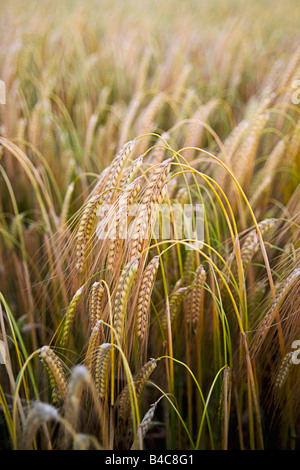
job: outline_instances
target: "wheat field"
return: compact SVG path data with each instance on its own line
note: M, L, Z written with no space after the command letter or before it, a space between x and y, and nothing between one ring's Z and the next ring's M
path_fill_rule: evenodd
M26 1L1 1L0 27L0 291L0 449L75 450L217 450L300 449L300 57L299 8L297 0L253 2L238 1L148 0ZM190 233L179 233L186 208L191 208ZM202 239L195 229L197 206L202 206ZM170 211L168 236L162 236L166 220L160 216L162 207Z

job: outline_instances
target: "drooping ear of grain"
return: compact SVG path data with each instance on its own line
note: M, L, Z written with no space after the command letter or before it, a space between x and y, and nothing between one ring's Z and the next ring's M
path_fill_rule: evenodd
M158 400L150 406L149 410L147 412L144 416L143 419L140 424L137 433L141 435L140 436L141 440L145 440L144 439L153 419L159 400ZM136 448L135 443L133 443L131 449L131 450L135 450Z
M256 229L253 229L249 234L245 240L242 246L241 251L241 255L244 269L246 269L254 255L258 251L259 247L258 235ZM266 219L262 221L258 224L262 237L273 228L277 220L273 218L271 219Z
M134 380L135 391L137 399L139 399L144 386L146 382L149 378L157 366L157 360L152 359L144 364L138 372ZM130 394L128 384L127 384L122 391L118 397L116 404L118 408L118 416L121 421L125 422L130 412Z
M33 407L30 411L26 419L23 432L23 443L22 448L25 450L30 450L32 447L33 441L40 426L50 421L58 421L59 417L58 410L49 404L40 402L36 402Z
M66 398L64 417L72 427L74 430L78 430L78 426L80 411L80 406L81 398L84 388L89 385L91 378L88 370L84 365L80 365L75 367L72 371L68 386L67 399Z
M269 309L267 313L264 317L259 326L254 339L254 343L257 347L262 344L277 314L280 307L286 296L292 287L299 281L300 277L300 268L297 268L283 281L279 284L278 291L275 298L273 300Z
M54 377L61 396L64 401L67 394L67 382L65 374L62 366L62 362L54 352L49 346L43 346L40 351L40 357L43 359L50 369Z

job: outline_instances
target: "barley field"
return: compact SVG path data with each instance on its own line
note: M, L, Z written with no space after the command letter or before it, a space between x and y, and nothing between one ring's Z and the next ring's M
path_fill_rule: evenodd
M0 0L0 449L5 450L217 450L300 449L300 9L297 1L191 0L159 0L16 1ZM198 206L202 208L199 233L198 228ZM180 227L188 219L188 234ZM168 209L168 221L162 214L161 207Z

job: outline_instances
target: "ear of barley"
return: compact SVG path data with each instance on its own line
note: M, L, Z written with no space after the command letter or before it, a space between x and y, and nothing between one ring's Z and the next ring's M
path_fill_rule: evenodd
M134 162L130 166L125 174L123 179L121 183L121 187L129 185L132 183L136 176L143 163L143 154L133 161Z
M126 188L125 193L121 196L117 202L117 212L116 217L114 221L114 226L112 231L110 234L111 239L108 247L107 264L106 268L108 272L114 272L114 268L117 264L121 254L122 242L126 236L126 232L128 223L128 214L129 210L138 194L141 188L141 182L137 179Z
M54 405L58 403L62 398L58 388L57 385L57 383L54 375L50 368L45 360L41 358L41 361L44 367L47 372L49 383L49 384L51 391L51 395L52 401Z
M275 171L283 157L285 153L286 149L286 142L282 139L275 146L269 156L261 172L258 177L254 182L252 192L252 196L250 200L251 206L256 206L259 202L263 200L261 196L265 196L271 191L271 184L274 178Z
M102 326L101 321L97 321L91 333L90 339L89 340L88 349L86 354L85 363L87 367L91 374L93 376L96 353L98 347L101 341L101 330Z
M26 128L27 124L27 120L24 118L19 118L18 120L18 124L16 134L16 140L18 143L19 148L25 153L26 151L26 147L24 144Z
M269 310L263 319L258 329L258 334L261 343L267 334L269 328L274 320L276 314L288 292L299 279L300 277L300 268L296 268L279 286L279 288L275 298L274 298L272 302Z
M178 315L181 309L186 295L188 291L188 287L184 287L180 288L171 294L169 302L169 306L171 323L173 323L175 319ZM162 326L165 330L167 327L167 314L165 311L165 315L163 318L162 322Z
M144 416L142 421L139 426L137 432L139 433L142 440L144 439L149 428L155 413L159 399L158 401L152 404L147 412ZM134 442L131 447L131 450L135 450L136 447Z
M141 96L138 95L133 98L128 107L128 109L121 126L120 131L120 140L119 138L120 146L124 144L128 138L131 124L141 103Z
M203 310L204 286L206 279L206 272L201 264L197 269L195 275L194 286L189 294L191 298L191 309L190 313L187 317L187 322L192 324L196 328L198 324Z
M279 389L283 386L287 378L293 363L292 360L293 352L289 352L284 358L281 364L276 378L275 385L276 388Z
M261 133L270 117L268 113L262 113L255 118L247 136L244 140L242 144L234 156L233 161L233 171L237 180L241 186L244 186L246 182L251 181L254 164L253 165L261 137ZM232 191L236 189L232 181Z
M190 285L193 281L194 277L195 263L195 254L194 250L187 250L186 255L185 261L184 262L183 273L182 286L186 286Z
M205 134L205 129L203 125L206 122L210 115L216 108L219 104L219 100L213 99L207 103L199 107L198 109L191 118L191 121L189 125L187 134L185 142L183 146L186 147L201 147L203 144L203 137ZM195 151L191 149L186 151L188 161L192 157Z
M85 387L89 385L90 379L90 375L88 370L84 365L79 365L72 370L68 386L67 396L66 400L65 407L64 417L75 430L77 430L80 410L80 403L82 394Z
M86 257L87 245L92 233L98 209L103 202L101 195L96 195L91 198L87 203L83 212L80 222L78 230L76 235L77 239L76 252L76 267L79 272L81 272L83 268L84 262Z
M91 287L89 295L89 316L91 329L93 329L97 322L101 320L102 316L102 311L103 309L102 304L105 291L105 289L103 285L99 282L95 282Z
M24 425L23 436L23 449L27 450L31 449L34 438L40 426L50 421L58 421L59 419L58 410L52 406L45 403L37 402L30 411L27 417Z
M138 372L134 380L134 385L137 399L139 399L145 384L157 366L157 362L155 359L151 359L146 363L144 364ZM117 400L116 404L118 407L118 416L121 421L126 421L130 411L130 395L128 383L122 391Z
M60 226L63 226L66 222L68 220L68 216L69 212L71 199L74 191L74 186L75 188L74 182L71 182L68 187L64 198L63 205L60 217Z
M105 398L107 382L107 371L109 363L111 357L112 345L111 343L103 343L98 349L96 358L95 371L95 384L96 388L99 398L103 399Z
M150 261L148 265L144 271L141 283L137 305L136 323L137 327L137 334L138 338L142 341L145 337L148 322L148 318L150 309L151 296L155 281L159 265L159 257L157 256Z
M241 251L241 255L244 269L246 269L255 253L258 251L259 246L258 241L258 236L255 228L249 233L242 246ZM266 219L259 223L258 226L262 235L263 236L274 227L276 221L275 217L270 219Z
M153 207L160 204L163 196L163 186L169 172L171 163L171 159L168 159L160 164L155 168L151 177L148 182L143 196L141 201L135 221L132 227L132 240L130 252L130 259L137 258L143 249L144 243L150 236L154 216Z
M106 185L106 179L110 169L110 167L108 166L101 172L97 179L97 182L94 188L90 194L90 198L92 198L103 193L104 190Z
M164 143L163 143L162 139L166 142L169 140L170 136L168 132L164 132L161 136L161 138L163 139L158 138L156 144L152 150L148 155L147 161L153 165L156 164L162 163L165 153Z
M123 146L114 159L111 164L109 168L110 168L106 176L106 180L104 190L115 187L118 185L120 179L125 165L132 152L135 145L135 141L129 141ZM114 192L108 190L103 196L103 203L110 204L112 200Z
M175 197L175 201L178 203L183 206L188 203L189 199L189 195L186 187L181 187L176 193Z
M124 324L126 319L127 305L131 287L136 276L137 272L138 265L138 261L134 260L129 262L122 271L116 291L113 307L113 317L115 332L120 341L122 340L124 328Z
M165 101L165 97L163 93L158 93L160 94L156 94L143 113L140 119L140 125L138 130L138 134L142 136L143 135L150 132L152 128L155 117L158 112L162 107ZM136 150L137 153L140 154L144 153L148 147L149 137L145 137L139 141Z
M61 343L62 346L65 346L68 340L70 331L73 323L78 303L81 297L83 292L84 286L83 286L78 289L74 295L66 312L65 317L62 334Z
M43 346L40 351L40 356L46 363L50 369L56 381L56 383L63 400L66 398L67 390L67 382L65 374L62 366L62 362L54 352L54 351L49 348L49 346Z

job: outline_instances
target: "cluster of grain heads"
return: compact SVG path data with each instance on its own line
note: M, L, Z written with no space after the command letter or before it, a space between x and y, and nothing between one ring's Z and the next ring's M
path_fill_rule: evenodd
M122 272L116 290L113 306L113 322L116 336L119 341L122 342L123 335L126 319L127 305L130 293L131 287L133 283L137 273L138 265L138 260L136 259L127 263Z
M24 426L23 434L22 439L23 440L22 447L25 450L30 450L32 447L34 439L39 428L50 421L59 422L59 417L58 410L52 406L48 404L40 402L36 402L33 407L28 414Z
M142 366L136 375L134 379L134 383L135 391L137 399L141 396L142 391L145 384L157 366L157 360L151 359ZM130 393L128 383L122 391L118 397L116 404L118 408L118 416L121 421L125 422L129 415L130 411Z
M93 228L94 228L97 211L99 207L103 202L103 198L99 195L95 195L88 200L83 211L76 236L77 237L76 252L76 267L79 272L81 272L83 268L87 253L88 243L92 234Z
M111 356L112 350L112 343L103 343L98 349L96 356L95 367L95 384L97 392L99 398L104 399L106 395L107 380L108 374L108 368Z
M81 298L84 288L84 286L81 286L76 292L73 297L67 310L65 314L63 327L61 339L61 346L65 346L67 343L69 336L71 328L72 327L78 303Z
M67 381L65 373L63 369L62 362L59 358L49 346L43 346L40 351L40 356L43 361L41 362L45 363L50 370L52 375L55 379L56 385L63 400L65 400L67 393Z
M137 303L136 314L136 327L137 335L140 341L143 341L147 336L147 332L149 316L151 297L152 292L156 278L156 276L160 262L159 261L159 257L155 256L149 263L145 269L142 278L140 286L138 299Z

